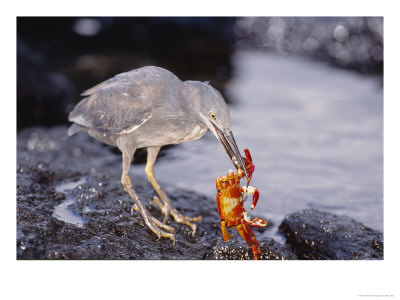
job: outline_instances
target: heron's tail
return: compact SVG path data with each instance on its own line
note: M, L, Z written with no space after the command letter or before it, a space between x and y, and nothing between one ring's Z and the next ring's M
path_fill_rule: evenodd
M76 133L86 131L88 130L86 128L75 123L71 125L68 130L68 136L71 136L75 134Z

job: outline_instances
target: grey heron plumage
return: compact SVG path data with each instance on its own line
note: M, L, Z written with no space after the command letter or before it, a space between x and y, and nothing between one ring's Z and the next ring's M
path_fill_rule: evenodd
M153 167L160 149L164 145L180 143L199 139L210 129L223 146L236 168L240 167L246 173L246 169L230 128L231 124L229 110L221 94L207 82L193 81L182 81L171 72L159 67L148 66L117 75L87 90L80 95L86 97L80 101L70 113L69 118L72 123L67 134L72 135L78 132L85 131L94 138L113 146L117 146L121 150L123 159L121 181L124 188L132 198L150 229L159 237L167 237L175 242L174 229L166 223L170 213L177 222L184 223L192 228L194 234L196 226L193 222L201 219L200 217L192 218L181 215L177 210L173 208L168 197L159 185L154 176ZM153 217L140 200L135 191L128 174L131 162L135 151L140 148L147 148L148 155L145 170L147 177L161 199L155 198L155 202L163 212L164 217L162 222Z

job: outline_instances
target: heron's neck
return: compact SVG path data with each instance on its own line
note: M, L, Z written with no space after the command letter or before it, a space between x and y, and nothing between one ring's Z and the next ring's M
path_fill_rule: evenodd
M193 116L194 120L199 126L203 127L207 127L203 120L201 116L201 112L203 108L204 104L202 100L201 93L201 85L205 83L198 81L184 81L180 93L180 97L182 97L182 102L185 103L187 111Z

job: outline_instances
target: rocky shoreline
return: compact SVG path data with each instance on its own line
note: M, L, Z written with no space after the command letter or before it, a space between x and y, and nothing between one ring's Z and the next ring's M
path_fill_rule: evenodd
M186 260L213 259L252 259L251 251L236 233L230 241L224 243L220 234L219 219L214 200L190 191L171 187L167 191L175 207L189 216L201 215L204 220L199 224L195 237L192 236L187 226L171 222L172 226L176 229L177 241L174 246L169 239L158 239L143 223L140 213L135 212L131 215L132 202L120 184L121 159L106 147L83 134L66 139L66 125L48 128L37 127L24 129L17 135L17 259L182 259ZM383 259L383 235L346 216L339 216L316 210L303 210L286 216L278 229L286 238L286 244L282 245L270 238L259 238L262 253L260 259L293 260L298 259ZM143 178L136 176L133 180L140 198L148 200L146 204L155 217L161 217L158 208L150 202L155 194L149 183Z

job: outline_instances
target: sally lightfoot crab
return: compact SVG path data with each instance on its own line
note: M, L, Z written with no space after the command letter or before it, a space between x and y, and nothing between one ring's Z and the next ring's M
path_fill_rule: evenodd
M252 219L248 216L244 206L245 197L242 195L246 193L253 196L251 209L254 209L257 203L259 196L259 192L256 188L249 186L250 181L255 168L252 162L252 158L248 149L244 149L245 155L243 159L248 176L247 185L245 186L240 186L240 181L245 175L244 171L240 168L238 168L237 172L231 171L228 172L227 176L222 176L216 179L217 196L216 198L218 210L220 217L220 225L224 241L230 240L231 236L227 228L235 227L241 236L251 249L255 260L258 259L258 256L261 252L258 242L255 235L249 226L256 227L263 227L267 226L267 221L259 218Z

